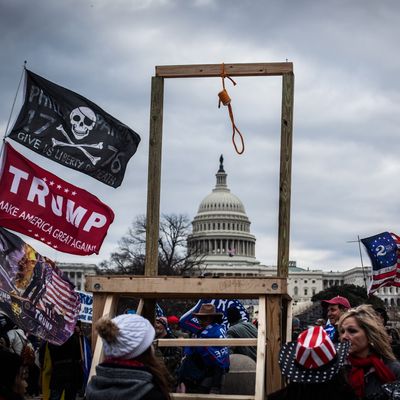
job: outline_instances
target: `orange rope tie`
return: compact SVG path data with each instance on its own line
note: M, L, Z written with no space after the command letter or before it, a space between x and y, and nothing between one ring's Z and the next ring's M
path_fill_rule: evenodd
M234 87L237 83L230 77L225 73L224 63L222 63L222 71L221 75L223 90L218 93L219 100L218 104L218 108L220 108L221 104L228 107L228 111L229 115L232 125L232 142L236 151L239 155L243 153L245 149L244 140L242 135L240 131L235 124L233 112L231 104L231 99L225 87L225 78L227 78L233 83ZM238 150L235 140L235 136L237 132L241 142L241 150Z

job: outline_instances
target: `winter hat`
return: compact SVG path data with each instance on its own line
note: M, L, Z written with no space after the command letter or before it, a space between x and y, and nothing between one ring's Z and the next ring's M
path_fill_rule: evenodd
M300 333L297 342L290 342L282 346L279 357L279 362L282 373L285 377L289 378L291 382L316 383L320 383L330 381L338 372L340 368L344 365L348 352L350 346L349 342L344 342L335 346L325 331L321 326L314 326Z
M155 330L149 321L141 316L136 314L123 314L111 319L103 319L99 320L96 326L97 330L103 341L103 346L104 356L109 357L127 359L136 358L147 350L151 345L155 337Z
M179 318L177 316L173 315L172 316L168 316L167 319L169 324L178 324L179 322Z
M166 317L162 316L161 317L157 317L156 320L157 321L158 321L163 325L166 330L168 329L168 321Z
M214 304L210 303L206 304L202 304L199 311L197 313L193 313L194 316L196 317L200 317L215 316L222 317L223 315L223 313L219 312L217 312Z

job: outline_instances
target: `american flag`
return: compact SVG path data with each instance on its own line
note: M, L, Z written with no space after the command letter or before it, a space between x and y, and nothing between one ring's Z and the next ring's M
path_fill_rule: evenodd
M53 261L36 252L31 246L12 233L0 227L0 293L6 301L0 301L0 311L9 317L17 326L33 335L50 342L59 345L65 342L72 334L79 315L80 303L79 294L74 290L74 286L56 265Z
M46 263L45 266L45 291L40 300L39 301L40 306L47 312L55 312L60 315L62 315L67 322L71 323L75 323L79 313L80 307L80 298L78 293L74 291L74 286L57 267Z
M361 240L366 248L372 264L372 278L368 293L368 294L372 294L380 288L386 286L400 286L400 237L393 233L383 232L381 233Z

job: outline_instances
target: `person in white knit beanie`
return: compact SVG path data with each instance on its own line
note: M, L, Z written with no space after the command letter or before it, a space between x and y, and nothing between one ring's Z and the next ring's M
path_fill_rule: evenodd
M97 328L99 334L103 339L103 349L105 357L112 357L126 359L136 358L151 346L155 336L155 330L148 320L136 314L122 314L110 320L97 324Z
M86 400L124 400L128 399L133 400L161 400L170 399L168 383L166 379L168 373L164 364L155 356L152 344L155 336L155 330L148 320L138 315L132 314L123 314L112 319L104 317L97 321L95 327L103 342L104 361L96 367L96 374L87 385Z

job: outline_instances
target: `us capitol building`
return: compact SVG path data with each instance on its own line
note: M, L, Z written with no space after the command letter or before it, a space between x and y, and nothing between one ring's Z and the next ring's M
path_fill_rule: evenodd
M197 214L192 222L192 233L188 238L188 246L197 250L202 256L202 274L209 276L239 277L266 276L276 276L276 266L261 265L255 256L256 240L250 229L251 224L241 200L231 192L227 184L227 175L224 168L222 155L216 176L216 186L200 203ZM293 300L294 305L300 306L309 304L313 295L331 286L350 284L365 286L369 284L371 267L354 267L344 271L311 270L297 267L295 261L289 261L288 291ZM66 272L79 291L84 289L85 275L92 275L96 273L94 264L81 264L59 263L59 267ZM380 288L376 294L389 306L400 306L400 288L390 287Z
M237 277L268 276L276 275L276 266L268 266L260 264L255 255L256 239L249 228L251 224L241 200L231 192L227 184L227 175L224 169L223 158L221 154L219 168L216 174L216 184L214 189L202 200L192 223L192 233L188 238L188 246L196 250L202 255L203 270L204 275L211 276ZM365 268L357 267L342 271L311 270L297 267L295 261L289 261L288 291L293 300L294 304L306 304L310 302L313 295L331 286L349 284L364 286L369 285L371 266ZM385 287L375 293L389 306L400 306L399 288Z

